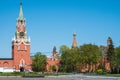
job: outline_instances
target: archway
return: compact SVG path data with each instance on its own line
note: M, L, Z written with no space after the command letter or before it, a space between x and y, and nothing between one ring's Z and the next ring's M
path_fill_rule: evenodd
M25 65L25 62L22 58L20 61L19 67L20 65L20 72L24 72L25 68L24 69Z
M20 67L20 72L24 72L24 67Z
M49 71L53 73L56 72L58 72L58 65L54 64L55 65L49 65Z
M8 68L9 67L9 63L8 62L4 62L3 65L3 67Z

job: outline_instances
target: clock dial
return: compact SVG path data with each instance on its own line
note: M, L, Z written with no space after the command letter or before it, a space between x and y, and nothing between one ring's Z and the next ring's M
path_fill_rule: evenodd
M20 36L24 36L24 32L20 32Z

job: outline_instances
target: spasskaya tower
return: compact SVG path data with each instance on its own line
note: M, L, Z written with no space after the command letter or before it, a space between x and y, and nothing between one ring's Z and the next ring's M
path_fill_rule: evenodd
M21 2L20 5L20 10L19 15L16 21L16 30L14 38L12 40L12 53L13 63L16 70L20 71L21 70L29 69L32 67L30 66L32 62L31 63L30 54L30 36L29 38L27 37L26 26L26 20L23 15L22 4Z

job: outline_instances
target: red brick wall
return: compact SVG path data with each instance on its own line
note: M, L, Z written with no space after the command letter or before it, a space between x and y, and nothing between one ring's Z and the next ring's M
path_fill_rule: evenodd
M31 63L30 54L30 45L26 45L23 43L22 42L19 46L15 45L14 44L13 53L13 57L14 61L13 61L15 66L17 70L20 70L20 61L23 60L24 60L24 64L25 64L24 68L27 69L29 69L32 62ZM25 49L25 47L26 47L26 48Z
M52 58L48 58L47 61L46 69L48 72L52 72L51 67L54 66L56 67L56 73L58 71L59 67L59 60L52 60Z
M0 60L0 67L6 67L13 68L13 60Z

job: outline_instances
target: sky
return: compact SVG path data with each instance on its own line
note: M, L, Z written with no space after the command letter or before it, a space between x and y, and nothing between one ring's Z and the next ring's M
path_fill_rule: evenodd
M120 45L120 0L4 0L0 0L0 49L0 57L3 58L7 58L11 57L12 52L11 48L12 44L12 38L14 37L16 29L16 19L18 18L20 7L20 2L22 1L23 5L23 12L24 16L26 19L27 36L30 36L31 40L31 55L32 55L37 52L42 52L43 54L50 55L54 46L58 47L57 48L57 51L59 51L60 46L65 45L66 45L71 48L73 39L73 33L76 32L77 36L77 40L78 46L85 44L89 44L90 43L98 45L98 46L103 45L107 45L106 41L109 35L112 39L115 47L116 47Z

